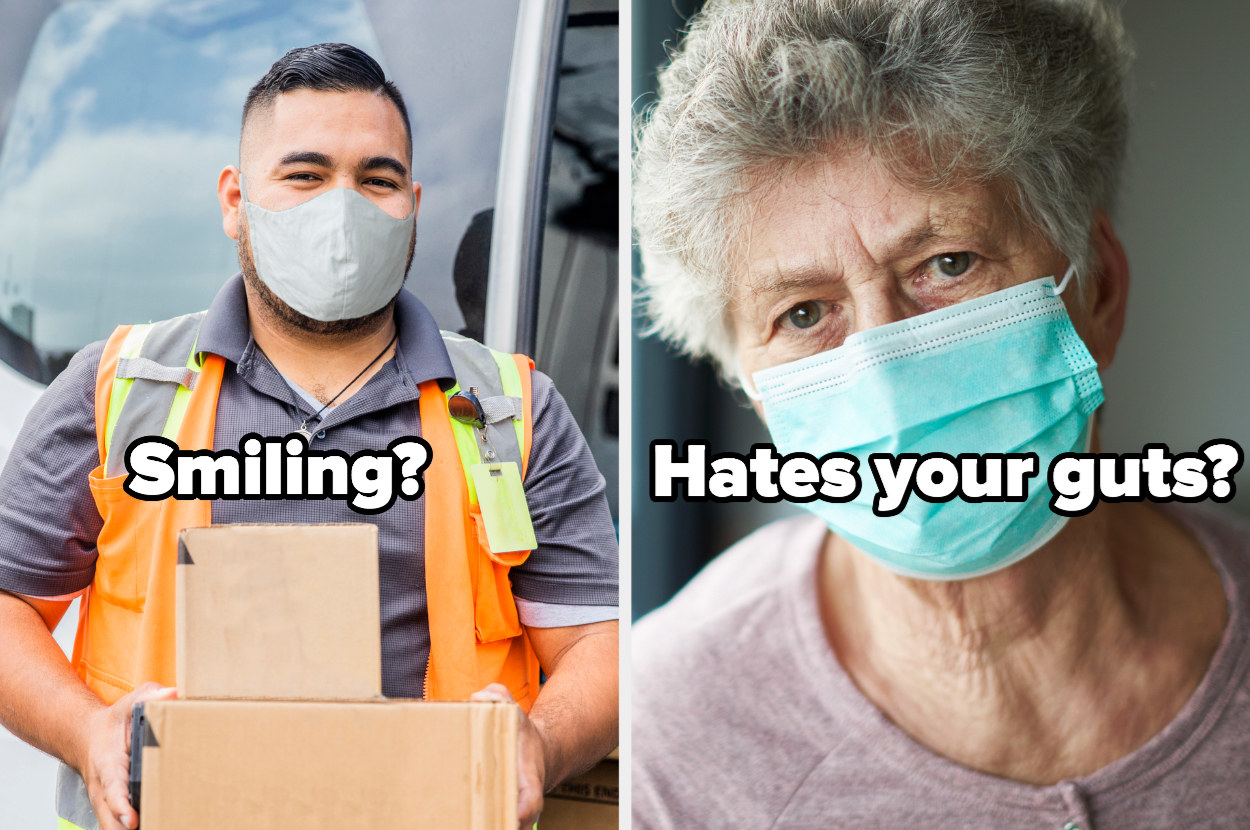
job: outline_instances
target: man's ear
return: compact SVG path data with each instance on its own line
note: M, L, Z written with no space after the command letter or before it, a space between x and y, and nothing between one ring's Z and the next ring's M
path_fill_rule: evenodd
M416 219L419 211L422 193L422 187L420 183L414 180L412 187L414 198L414 206L413 210L414 220Z
M1108 214L1100 208L1094 216L1091 237L1096 269L1085 296L1089 327L1087 344L1098 363L1100 370L1104 370L1112 363L1124 326L1130 278L1130 270L1125 252L1116 235Z
M228 237L238 240L238 233L239 213L241 201L240 179L241 173L238 167L228 166L220 172L217 189L222 215L222 227Z

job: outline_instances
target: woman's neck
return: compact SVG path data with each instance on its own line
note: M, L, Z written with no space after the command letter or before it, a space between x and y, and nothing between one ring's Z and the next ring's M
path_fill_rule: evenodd
M952 760L997 775L1040 785L1088 774L1144 744L1174 717L1200 681L1224 629L1226 610L1219 578L1202 550L1184 530L1154 508L1139 504L1103 505L1086 516L1070 520L1061 533L1031 556L999 572L955 583L921 581L891 574L838 537L829 536L820 561L822 612L831 647L865 696L914 738Z

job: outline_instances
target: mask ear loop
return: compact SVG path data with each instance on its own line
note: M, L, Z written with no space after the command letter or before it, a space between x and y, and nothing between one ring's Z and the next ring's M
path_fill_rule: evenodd
M737 373L737 379L744 393L753 401L761 401L762 397L755 388L754 385L739 366Z
M1076 272L1076 267L1073 263L1067 269L1063 278L1054 290L1054 295L1058 296L1064 291Z

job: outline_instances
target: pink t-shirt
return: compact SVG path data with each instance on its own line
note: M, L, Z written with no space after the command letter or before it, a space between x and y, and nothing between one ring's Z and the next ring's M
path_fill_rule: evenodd
M963 828L1086 830L1250 827L1250 685L1247 680L1250 582L1250 524L1208 509L1170 509L1209 552L1223 583L1230 611L1226 631L1204 679L1177 717L1142 747L1091 775L1041 788L973 771L926 750L885 718L857 689L828 647L818 610L814 573L825 527L817 518L803 517L766 526L721 555L667 605L640 621L633 633L633 827L637 830L717 828L902 828L912 830Z

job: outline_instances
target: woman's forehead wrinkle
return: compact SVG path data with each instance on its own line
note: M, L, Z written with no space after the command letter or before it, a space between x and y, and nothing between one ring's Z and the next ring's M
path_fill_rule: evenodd
M993 256L1021 246L1023 229L1001 190L991 185L971 185L949 191L927 191L899 182L869 155L855 156L755 172L739 205L739 226L731 259L729 292L733 308L747 310L771 298L802 290L829 287L861 269L897 269L921 254L934 254L948 239L951 250L976 249Z
M782 171L773 171L773 175L765 177L764 172L758 173L736 211L738 228L728 259L730 278L727 293L737 301L744 292L749 293L757 290L768 281L770 275L778 271L776 244L770 245L774 229L788 225L794 218L784 197L787 191L784 187Z
M767 225L758 244L747 252L737 294L742 295L758 295L766 299L799 289L825 287L843 278L845 262L868 255L857 233L853 230L849 233L833 230L817 221L786 223L790 217L781 217L782 224ZM861 253L853 253L845 248L849 245L856 246Z

